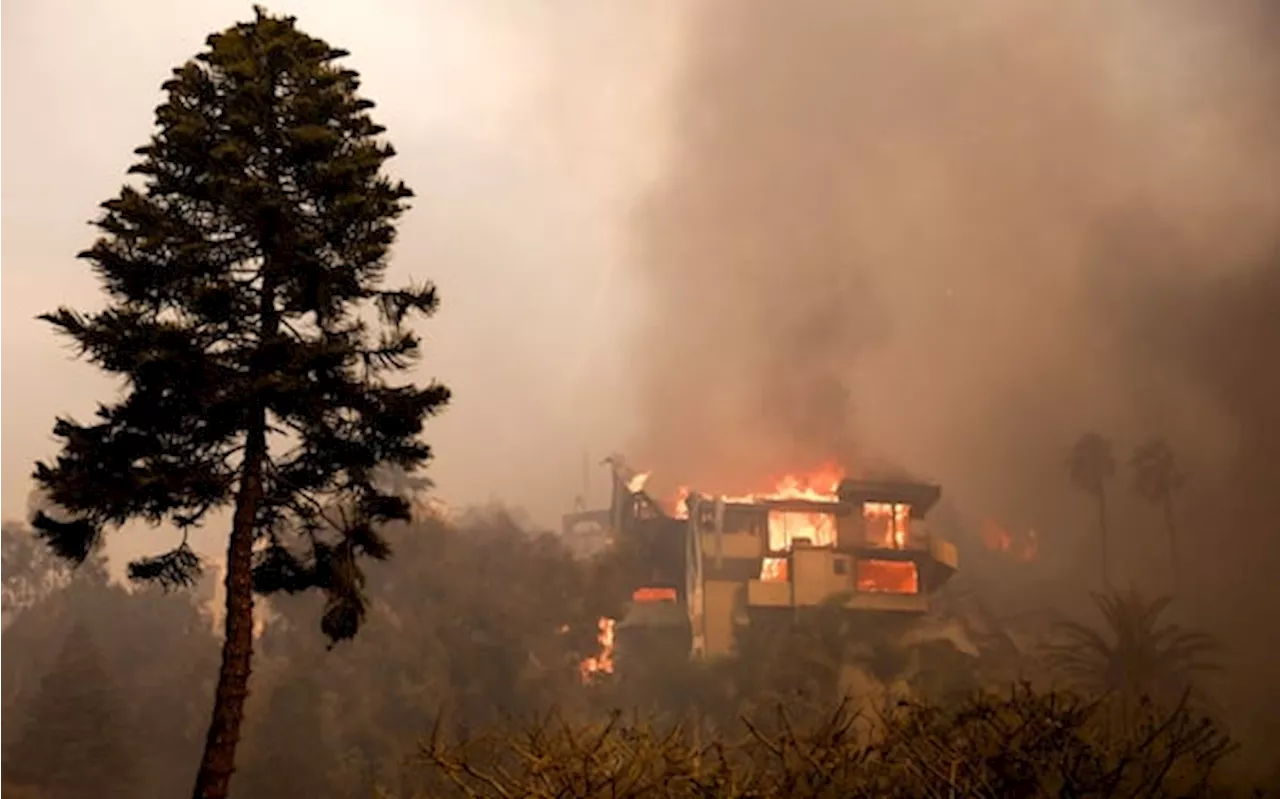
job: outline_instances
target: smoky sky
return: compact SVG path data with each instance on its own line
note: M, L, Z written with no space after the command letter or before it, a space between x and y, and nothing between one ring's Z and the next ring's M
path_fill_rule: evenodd
M362 91L398 153L385 168L416 191L392 252L389 282L433 280L440 290L441 311L418 328L426 345L414 379L441 379L455 392L451 407L424 432L436 455L428 470L439 498L459 506L498 500L526 509L537 523L554 526L582 489L584 460L594 464L617 443L630 414L620 410L616 319L629 313L627 274L620 261L629 205L662 160L665 127L658 124L684 21L678 7L569 0L552 4L434 0L276 0L265 4L271 13L297 15L300 28L352 53L344 65L361 73ZM33 462L54 456L53 417L63 413L83 421L119 387L75 354L35 317L62 304L87 311L100 307L104 297L87 264L73 257L92 243L98 204L118 192L138 148L154 130L154 110L171 69L201 50L207 34L253 17L246 0L192 0L179 6L154 0L89 3L78 0L13 0L4 4L3 93L3 513L6 520L23 517ZM112 550L131 556L173 545L174 532L113 536ZM217 520L195 542L202 552L218 558L228 520ZM605 481L590 474L597 497Z
M681 483L737 485L832 458L862 472L901 469L939 480L976 502L996 502L1013 481L1056 479L1072 436L1094 428L1125 438L1159 434L1177 438L1189 456L1217 467L1231 458L1241 430L1176 357L1155 358L1122 336L1113 315L1143 312L1108 301L1116 283L1133 293L1216 280L1260 268L1276 239L1280 208L1275 16L1264 3L1042 3L984 0L944 14L933 4L745 1L699 4L673 97L671 154L659 185L637 213L634 253L646 310L634 340L642 410L635 450L645 464Z
M1114 440L1120 471L1112 488L1110 554L1117 583L1168 591L1165 533L1159 515L1133 495L1125 469L1129 451L1150 436L1167 439L1190 478L1176 505L1182 557L1190 564L1176 612L1226 639L1235 689L1225 692L1244 726L1259 731L1280 709L1275 690L1262 690L1280 641L1248 619L1280 609L1280 545L1280 145L1280 6L1263 1L1066 3L984 0L946 7L928 3L724 1L698 4L673 96L671 142L662 177L636 214L632 258L643 306L629 349L639 407L633 459L656 471L651 485L735 491L763 488L762 478L836 459L855 474L905 472L942 483L970 579L979 569L981 543L971 532L984 517L1041 533L1041 562L978 577L1013 608L1041 602L1057 584L1082 613L1098 573L1094 507L1068 484L1064 460L1075 437L1094 430Z

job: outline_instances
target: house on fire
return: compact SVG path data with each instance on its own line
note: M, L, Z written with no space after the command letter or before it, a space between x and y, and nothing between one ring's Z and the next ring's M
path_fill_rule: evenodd
M942 495L938 486L898 481L843 480L831 499L724 499L691 493L684 501L686 514L670 513L643 490L643 480L614 460L613 500L608 511L582 512L565 516L565 536L582 541L607 539L631 549L639 568L628 613L617 625L617 648L622 661L631 647L647 650L661 643L700 658L730 654L738 627L779 614L793 614L823 603L839 600L851 612L923 614L929 610L930 596L958 569L956 546L930 530L925 516Z

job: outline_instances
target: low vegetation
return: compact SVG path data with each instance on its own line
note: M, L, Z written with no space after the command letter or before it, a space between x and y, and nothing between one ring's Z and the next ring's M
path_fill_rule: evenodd
M583 686L577 664L596 649L595 619L619 611L615 563L574 561L555 536L531 534L497 510L450 523L430 518L387 531L398 557L378 565L365 632L331 650L314 623L318 595L273 599L259 643L243 749L231 790L245 799L285 797L596 796L1215 796L1228 794L1232 746L1224 730L1185 696L1125 704L1126 725L1113 724L1121 697L1086 688L1070 693L974 681L984 664L951 656L922 671L912 699L869 705L858 695L842 701L842 673L864 667L857 649L831 656L830 629L800 628L789 638L790 656L767 664L747 656L707 665L679 661L647 664L658 669ZM11 607L4 636L5 788L49 799L105 796L99 785L128 785L131 796L167 796L187 789L198 757L218 647L208 580L191 593L132 592L107 580L102 569L87 568L22 607ZM5 552L39 544L29 532L6 527ZM81 783L55 777L100 752ZM936 670L944 665L964 690L934 690ZM88 629L95 643L68 659L65 641L82 641ZM59 566L30 557L31 569ZM802 670L782 668L784 661L810 664ZM42 576L13 574L36 584Z
M1211 723L1180 706L1163 713L1148 707L1133 735L1115 736L1104 722L1108 700L1036 693L1022 686L1004 698L981 693L947 708L906 701L886 715L867 719L843 703L825 718L803 722L778 707L769 732L759 720L741 719L742 734L707 741L696 729L680 725L661 729L618 712L606 723L581 727L553 717L507 736L491 736L449 745L430 740L419 757L436 778L429 795L505 797L710 797L890 797L1189 796L1209 795L1215 769L1231 748L1226 736Z

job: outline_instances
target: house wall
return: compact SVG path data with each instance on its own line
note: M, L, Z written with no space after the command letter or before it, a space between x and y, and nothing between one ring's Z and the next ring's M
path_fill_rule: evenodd
M763 554L763 542L761 536L748 532L727 533L703 532L702 537L704 558L713 561L719 558L761 558Z
M866 549L865 524L860 505L852 505L850 512L835 515L835 547L796 546L790 553L787 580L759 580L768 537L765 515L722 505L698 514L687 522L690 610L695 656L723 656L733 653L737 616L749 607L785 609L816 606L838 594L849 594L849 609L895 612L919 612L928 610L927 586L915 596L856 592L857 574L854 549L862 550L856 556L875 557ZM953 570L956 559L954 546L940 539L933 539L923 519L915 516L910 519L907 548L923 550Z
M793 606L792 585L789 581L764 581L756 579L749 582L747 586L747 604L752 607L789 607Z
M726 655L732 652L734 641L734 619L740 594L746 589L744 582L709 580L704 585L705 616L705 642L706 654L710 656Z
M819 604L832 595L853 590L852 566L850 556L829 549L811 548L801 548L792 553L791 574L795 606L809 606ZM843 564L843 573L839 573L838 564Z

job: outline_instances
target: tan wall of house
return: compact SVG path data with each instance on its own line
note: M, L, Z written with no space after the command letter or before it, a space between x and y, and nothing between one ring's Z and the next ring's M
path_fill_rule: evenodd
M956 546L951 542L939 537L934 537L929 540L931 556L939 563L952 570L958 569L958 552Z
M859 508L855 508L849 512L837 517L837 547L844 549L862 546L865 540L864 521Z
M920 547L927 541L930 535L930 526L928 520L920 518L911 518L909 521L909 531L908 546L913 546Z
M751 580L747 586L747 604L754 607L790 607L792 603L791 583L787 581L773 581Z
M799 607L817 605L832 594L840 591L851 590L852 584L848 574L838 575L835 570L835 561L836 553L829 549L813 549L801 548L792 552L792 571L791 575L794 588L794 604Z
M745 583L708 580L704 585L705 604L704 609L706 654L710 656L726 655L732 652L734 640L734 618L739 595L745 588Z
M757 533L702 533L703 552L704 558L713 559L719 556L727 558L758 558L763 556L764 550L762 538Z

